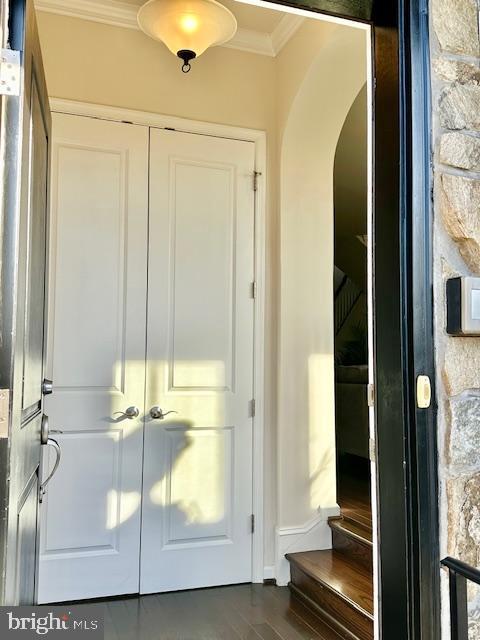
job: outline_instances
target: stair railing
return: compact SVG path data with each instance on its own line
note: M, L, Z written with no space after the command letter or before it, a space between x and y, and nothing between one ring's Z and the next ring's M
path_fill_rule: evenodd
M451 621L451 640L468 640L468 607L467 586L468 580L480 586L480 571L459 560L448 557L443 560L441 564L449 570L450 617Z
M334 306L334 313L335 335L339 333L362 293L358 286L348 277L345 275L335 295Z

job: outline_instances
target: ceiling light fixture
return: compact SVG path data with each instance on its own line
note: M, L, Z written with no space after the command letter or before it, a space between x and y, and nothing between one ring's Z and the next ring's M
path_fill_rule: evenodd
M150 0L140 8L137 17L140 28L149 36L164 43L169 49L173 53L183 60L182 71L186 73L191 69L190 61L199 56L209 47L225 43L235 35L237 28L237 21L231 11L215 0Z

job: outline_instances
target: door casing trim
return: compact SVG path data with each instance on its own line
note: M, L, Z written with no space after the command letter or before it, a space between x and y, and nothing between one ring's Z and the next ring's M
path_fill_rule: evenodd
M252 506L255 524L252 541L252 583L262 583L266 578L264 566L264 463L265 401L265 356L264 352L265 336L265 293L266 249L266 131L199 121L172 116L62 99L50 98L50 107L53 112L163 129L168 128L193 134L220 137L251 142L255 144L255 171L257 175L255 196L254 257L254 266L256 289L254 311L254 381L253 396L255 400L255 414L253 418L253 426L252 459L253 463ZM252 174L252 189L254 177Z

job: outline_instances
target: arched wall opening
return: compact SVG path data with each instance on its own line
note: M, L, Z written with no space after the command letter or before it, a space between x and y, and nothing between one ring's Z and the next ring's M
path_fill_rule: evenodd
M368 360L367 346L368 320L367 297L367 257L368 165L368 133L367 110L368 90L365 84L352 104L340 134L335 154L334 178L334 258L336 283L342 282L345 277L351 282L358 296L346 318L336 318L335 337L335 365L356 365L367 366ZM362 457L368 456L368 434L366 428L359 437L361 441ZM337 447L338 445L338 419L337 415ZM338 382L338 368L336 376Z
M339 26L334 29L313 60L292 103L284 128L280 133L280 270L281 285L280 302L277 460L278 475L277 522L277 583L284 584L288 579L288 567L284 559L285 552L327 548L332 545L327 518L337 513L336 487L334 387L334 334L333 291L334 247L334 166L337 143L349 110L367 79L367 31Z

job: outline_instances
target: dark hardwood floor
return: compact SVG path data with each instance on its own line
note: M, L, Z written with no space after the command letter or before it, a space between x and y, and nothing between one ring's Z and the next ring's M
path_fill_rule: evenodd
M274 586L246 584L226 587L134 597L104 601L105 609L105 640L323 640L341 640L339 636L310 611L304 604L292 596L289 589Z

